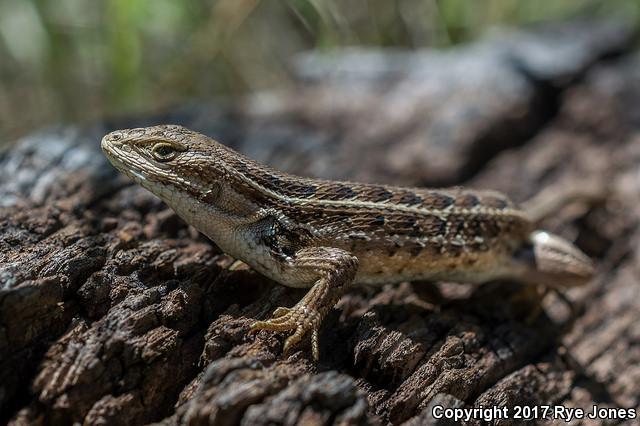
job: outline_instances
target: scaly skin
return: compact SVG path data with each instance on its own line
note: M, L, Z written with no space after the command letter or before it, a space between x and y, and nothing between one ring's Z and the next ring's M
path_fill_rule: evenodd
M318 330L325 315L352 284L379 284L415 280L449 280L475 283L507 278L553 287L566 287L587 282L594 273L591 261L573 245L557 236L535 229L527 215L501 194L490 191L473 191L461 188L439 189L408 188L305 178L278 172L257 163L205 136L179 126L167 125L111 132L102 139L102 149L114 166L167 203L180 217L206 235L224 251L272 279L286 286L311 289L293 308L278 308L271 320L255 322L254 329L294 332L285 342L285 352L311 331L314 358L318 357Z

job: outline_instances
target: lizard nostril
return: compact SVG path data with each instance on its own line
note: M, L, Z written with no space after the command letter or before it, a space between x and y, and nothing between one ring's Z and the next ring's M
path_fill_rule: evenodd
M104 136L101 141L101 146L102 150L106 152L110 152L112 147L120 143L117 141L121 139L121 135L117 134L116 136L112 133L111 133Z
M122 143L124 139L124 134L118 131L116 131L108 134L103 137L101 144L102 149L108 149L112 147L121 147Z

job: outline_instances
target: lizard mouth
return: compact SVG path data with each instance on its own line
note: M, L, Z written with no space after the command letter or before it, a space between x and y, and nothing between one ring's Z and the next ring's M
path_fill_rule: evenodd
M117 141L117 133L110 133L103 138L101 142L101 149L114 167L126 175L137 183L142 185L148 181L147 177L140 166L132 159L138 155L126 146L127 145Z

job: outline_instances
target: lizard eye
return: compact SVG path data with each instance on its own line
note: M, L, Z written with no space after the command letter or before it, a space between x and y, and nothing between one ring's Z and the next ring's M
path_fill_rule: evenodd
M169 161L175 158L178 152L171 144L165 143L158 143L153 146L152 150L152 154L154 158L158 161L164 162Z

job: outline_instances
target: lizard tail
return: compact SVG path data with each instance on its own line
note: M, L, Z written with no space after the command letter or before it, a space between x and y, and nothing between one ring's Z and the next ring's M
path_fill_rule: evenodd
M592 279L595 273L593 262L575 246L561 237L544 231L533 231L530 236L528 244L516 253L515 259L520 278L532 283L558 288L584 285Z

